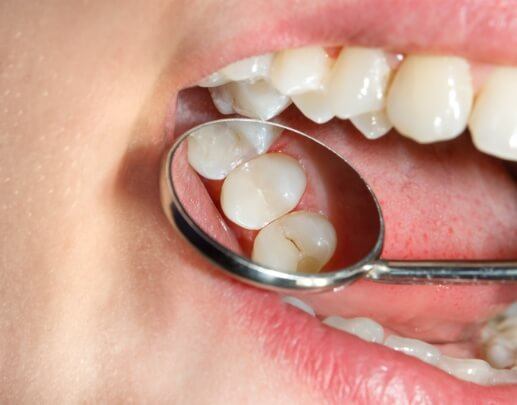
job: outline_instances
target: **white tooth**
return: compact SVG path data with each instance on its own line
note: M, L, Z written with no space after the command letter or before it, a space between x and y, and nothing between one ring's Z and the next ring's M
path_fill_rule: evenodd
M493 370L492 373L492 378L490 383L494 385L499 384L517 384L517 370Z
M247 122L236 122L231 123L231 128L238 134L246 139L254 148L257 154L262 154L268 151L271 146L279 136L283 130L282 128L271 125L255 123L251 124Z
M387 113L389 118L398 132L421 143L426 143L451 139L462 133L465 129L472 104L473 88L469 65L467 61L457 57L423 56L410 55L404 59L397 72L389 91L387 105Z
M213 102L216 108L220 113L225 115L232 114L235 112L233 108L233 97L230 91L230 86L220 86L218 87L214 87L208 88Z
M222 73L218 71L213 73L201 80L198 84L198 86L203 87L213 87L220 86L228 82L229 80Z
M517 302L513 302L504 312L504 315L507 317L516 317L517 319Z
M226 178L221 189L221 207L226 216L235 223L247 229L259 229L295 208L303 195L306 185L306 176L298 161L287 155L280 153L269 153L251 160L237 167Z
M492 379L492 374L493 370L487 362L477 359L458 359L443 355L437 365L442 370L458 378L463 380L485 385L490 383Z
M268 76L271 64L273 58L272 54L266 54L264 55L256 56L235 62L227 66L221 70L221 74L231 81L235 81L248 80L266 77Z
M381 109L381 111L370 112L366 113L350 118L350 120L355 127L368 139L377 139L381 137L387 133L392 129L392 124L389 120L385 111Z
M282 301L299 309L303 311L312 316L316 316L314 309L309 305L303 301L295 297L289 296L284 296L283 298L282 296Z
M254 242L252 260L265 266L279 271L290 272L317 273L330 259L335 251L336 243L336 235L333 225L322 215L304 211L297 211L284 216L268 225L259 232Z
M271 71L270 75L271 81L277 90L286 95L291 95L300 94L309 91L319 89L322 85L325 78L330 71L331 65L331 60L323 48L315 46L310 46L302 48L291 49L278 52L275 56L271 67Z
M407 355L415 357L425 362L433 365L437 364L441 357L441 353L439 349L427 343L420 340L407 338L391 335L386 340L384 343L387 346L392 348L397 351L403 352Z
M229 95L222 97L226 100L232 100L232 106L234 111L245 116L258 119L267 120L279 114L290 105L291 101L289 97L281 94L276 90L265 80L259 80L255 82L246 81L232 82L222 86L221 92L228 92Z
M469 127L474 144L480 150L488 154L504 159L517 161L517 68L499 68L493 72L485 83L476 99L469 123Z
M485 350L486 358L490 364L494 367L499 368L505 368L510 367L514 365L514 352L517 348L513 349L517 344L513 344L502 336L494 336L486 345Z
M354 335L368 342L382 343L384 336L384 330L382 326L376 322L368 318L360 318L346 319L339 316L329 316L322 322L330 326Z
M326 87L320 90L311 91L301 94L292 96L292 101L297 107L306 117L319 124L325 123L331 120L334 116Z
M338 118L347 119L368 112L382 110L385 106L386 90L391 72L389 55L381 50L356 47L350 47L342 50L333 68L331 81L329 89L333 111Z

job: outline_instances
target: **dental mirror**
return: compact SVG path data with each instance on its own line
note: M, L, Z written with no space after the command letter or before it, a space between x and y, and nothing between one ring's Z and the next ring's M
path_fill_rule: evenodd
M419 284L517 281L517 262L447 261L388 261L380 259L384 237L384 222L380 206L371 188L355 169L338 154L310 135L277 123L248 119L233 118L208 122L191 129L179 137L170 149L163 162L160 183L162 206L169 221L194 247L226 273L243 281L263 288L282 291L321 291L338 289L361 277L380 282Z

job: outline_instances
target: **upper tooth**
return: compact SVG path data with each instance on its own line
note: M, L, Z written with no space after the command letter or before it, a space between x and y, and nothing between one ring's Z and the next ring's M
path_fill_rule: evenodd
M330 70L331 61L325 50L321 47L313 46L301 48L281 51L276 54L271 69L271 80L276 89L286 95L300 94L311 90L315 90L321 87L326 76Z
M469 65L464 59L456 57L422 56L410 55L402 62L397 72L388 94L387 111L389 118L398 132L419 142L426 143L442 140L452 139L464 131L471 108L473 95L473 89Z
M214 72L200 81L198 85L202 87L213 87L222 85L228 82L229 80L227 77L220 72Z
M377 343L382 343L384 336L384 330L382 326L376 322L368 318L360 318L346 319L339 316L329 316L322 322L334 328L341 330L359 337L365 341Z
M443 355L438 363L438 367L450 374L460 379L480 384L487 384L491 382L492 378L492 369L488 363L482 360L476 359L458 359Z
M276 90L265 80L260 80L253 82L248 81L232 82L227 84L217 91L227 92L227 95L221 96L225 101L225 105L228 105L228 100L231 100L233 110L242 115L253 118L258 118L263 120L267 120L275 116L284 110L291 102L288 96L283 95ZM225 113L222 109L220 112ZM225 107L224 111L228 110Z
M259 232L254 242L252 260L265 266L279 271L292 272L318 273L333 255L336 245L336 234L333 226L325 217L319 214L303 211L299 211L284 216L268 225Z
M209 179L223 179L236 167L243 162L267 151L279 134L279 130L270 126L258 125L244 125L235 123L230 127L226 125L208 126L202 128L188 137L188 160L191 166L201 175Z
M303 311L312 316L316 316L314 309L309 305L303 301L298 298L291 296L284 296L283 298L282 296L282 301Z
M513 349L516 344L512 344L512 342L502 336L496 336L489 341L486 345L485 352L486 358L492 366L499 368L503 368L510 367L514 365L514 351L517 352L517 348Z
M385 109L380 111L372 112L365 113L351 118L350 120L355 127L368 139L375 139L379 138L389 132L392 128L392 124L387 116Z
M473 141L477 148L484 152L503 159L517 160L517 68L499 68L492 73L478 95L469 121L469 127Z
M385 94L391 71L387 54L383 50L351 47L342 50L333 68L330 90L330 95L334 113L340 118L345 119L368 112L382 110L385 105Z
M220 71L222 75L233 81L237 81L267 77L269 73L271 63L273 58L272 54L266 54L264 55L256 56L238 61L227 66Z
M301 94L292 96L292 101L297 107L306 117L319 124L325 123L332 119L334 115L332 109L330 99L325 85L322 89L311 91Z
M420 340L400 337L399 336L391 335L386 340L384 344L396 350L417 358L429 364L437 364L441 357L441 353L439 349L427 343Z
M227 86L210 87L209 90L212 100L217 110L222 114L232 114L235 112L233 106L234 102L233 100L233 96L230 90L232 86L226 85Z
M306 185L306 176L298 161L287 155L280 153L270 153L251 160L239 166L226 177L221 190L221 207L226 216L235 223L247 229L259 229L295 208L304 192Z

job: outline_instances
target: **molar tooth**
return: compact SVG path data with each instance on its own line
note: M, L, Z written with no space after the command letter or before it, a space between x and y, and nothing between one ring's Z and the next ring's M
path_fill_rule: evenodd
M268 225L259 232L254 242L252 260L267 267L281 271L290 272L317 273L330 259L335 251L336 243L336 235L333 225L322 215L304 211L297 211L284 216Z
M213 87L220 86L227 83L229 79L219 71L213 73L201 80L198 84L198 86L203 87Z
M221 190L221 207L226 216L235 223L247 229L259 229L295 208L303 195L306 185L306 176L298 161L287 155L280 153L270 153L258 157L240 165L227 176Z
M239 164L267 151L278 136L281 129L263 125L256 125L252 126L235 123L231 126L203 127L188 137L188 150L187 154L189 163L199 174L206 178L216 180L225 178Z
M350 120L355 127L368 139L377 139L388 133L392 128L393 126L384 110L379 111L371 112L366 113L350 118Z
M378 111L385 107L386 88L391 74L390 59L384 51L377 49L371 49L355 47L349 47L342 50L333 68L331 82L329 89L334 114L340 118L345 119L372 111Z
M472 139L477 149L499 158L517 161L517 68L497 68L490 76L483 86L475 101L474 106L469 122L469 127Z
M255 56L235 62L223 68L220 72L223 76L232 81L250 80L254 80L268 76L273 56L272 54L264 54L266 55Z
M462 133L465 129L472 104L473 88L469 64L464 59L456 57L426 56L410 55L404 59L398 70L388 93L387 112L389 118L398 132L421 143L426 143L451 139Z
M385 345L392 348L397 351L403 352L407 355L415 357L427 363L434 365L438 363L441 357L441 353L439 349L427 343L420 340L391 335L384 342Z
M511 369L513 370L493 370L492 374L492 378L490 382L490 383L494 385L499 384L517 384L517 370Z
M314 309L309 305L300 299L295 297L289 296L284 296L283 298L282 296L282 301L303 311L312 316L316 316Z
M512 344L512 342L502 336L494 336L485 346L485 352L486 358L491 365L497 368L505 368L510 367L514 365L514 351L517 351L516 344Z
M274 58L271 68L270 80L278 91L289 96L319 89L323 84L324 79L330 71L331 61L325 50L322 47L314 46L284 50L277 53Z
M341 330L354 335L366 341L376 343L382 343L384 338L384 330L381 325L369 318L358 318L346 319L339 316L330 316L324 319L323 323L334 328Z
M281 94L276 90L265 80L259 80L254 82L247 81L233 82L224 85L222 89L216 90L222 92L228 92L224 95L221 95L226 105L231 101L233 110L241 115L264 120L268 120L279 114L290 105L291 101L289 97Z
M437 365L441 369L451 375L463 380L485 385L490 383L492 380L493 370L487 362L479 359L459 359L443 355Z

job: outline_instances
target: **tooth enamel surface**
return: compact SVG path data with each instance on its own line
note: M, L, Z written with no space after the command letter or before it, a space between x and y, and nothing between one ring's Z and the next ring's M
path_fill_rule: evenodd
M306 176L298 161L291 157L281 153L270 153L251 160L237 167L226 178L221 189L221 207L226 216L235 223L247 229L260 229L272 221L294 209L303 195L306 185Z
M381 137L390 131L393 127L385 111L381 110L382 111L371 112L365 113L351 118L350 120L355 127L368 139L377 139Z
M325 85L321 90L310 91L302 94L292 96L291 99L296 106L306 117L319 124L325 123L331 120L334 116L328 93Z
M290 272L318 273L333 255L336 245L336 234L333 226L325 217L319 214L303 211L297 211L284 216L268 225L259 232L254 242L252 254L252 260L265 266L279 271Z
M228 82L230 80L220 72L215 72L206 77L198 83L198 86L203 87L211 87L220 86Z
M234 124L231 128L227 126L209 126L202 128L188 137L188 160L190 165L201 175L206 178L217 180L225 178L233 169L243 162L267 151L281 131L277 128L263 125L250 125Z
M471 136L476 147L483 152L500 158L517 161L517 68L499 68L493 72L485 83L476 99L469 123Z
M427 343L420 340L400 337L391 334L384 343L387 346L392 348L397 351L403 352L407 355L415 357L425 362L433 365L437 364L441 357L441 353L439 349Z
M334 114L340 118L345 119L369 112L383 109L385 105L386 91L391 71L387 55L383 50L351 47L342 50L333 68L329 89Z
M469 64L463 59L455 57L423 56L412 55L405 58L398 70L389 91L387 105L387 113L389 118L398 132L420 143L426 143L451 139L459 135L465 130L472 104L473 90Z
M486 345L485 352L487 361L494 367L499 368L506 368L511 367L515 364L514 352L517 348L517 343L513 344L514 343L505 338L496 336Z
M339 316L329 316L322 322L325 324L332 327L354 335L366 341L376 343L382 343L384 338L384 330L382 326L376 322L368 318L360 318L346 319Z
M209 91L214 105L219 112L226 115L234 113L233 102L234 104L232 92L230 92L231 86L226 85L226 86L213 87L209 88Z
M247 117L268 120L281 113L284 109L290 105L291 101L289 97L282 94L277 91L265 80L259 80L254 82L247 81L233 82L226 84L223 89L219 89L220 92L226 92L229 94L222 97L226 100L231 100L232 104L232 109L236 112Z
M323 47L311 46L302 48L285 50L277 53L274 58L271 68L270 78L275 88L283 94L288 95L300 94L309 91L319 89L322 85L325 78L330 71L331 65L331 61Z
M443 355L438 363L438 367L444 371L458 378L463 380L485 385L490 383L492 380L492 376L493 370L487 362L477 359L458 359Z
M273 56L269 53L264 55L256 56L241 60L231 64L221 70L220 73L229 80L236 81L261 78L268 76Z
M314 309L309 305L303 301L298 298L290 296L284 296L286 297L282 297L282 301L301 310L302 311L312 316L316 316Z

